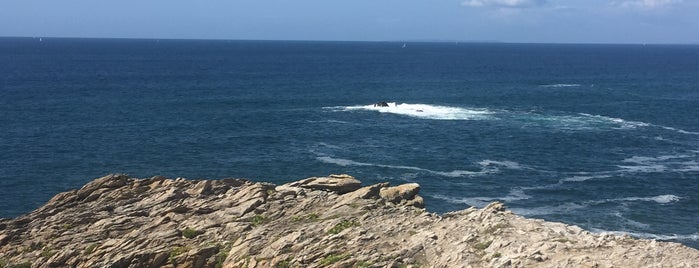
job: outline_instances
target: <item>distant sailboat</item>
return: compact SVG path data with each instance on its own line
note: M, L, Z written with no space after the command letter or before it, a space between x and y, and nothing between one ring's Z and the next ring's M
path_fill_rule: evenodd
M402 48L406 48L406 43L403 43Z
M43 40L40 36L39 41L39 42L43 42Z

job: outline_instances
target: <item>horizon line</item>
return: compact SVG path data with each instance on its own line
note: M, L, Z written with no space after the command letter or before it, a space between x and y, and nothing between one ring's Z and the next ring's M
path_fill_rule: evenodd
M682 43L657 43L651 42L645 43L625 42L521 42L511 41L489 40L469 40L447 39L405 39L383 40L343 40L339 39L335 40L325 39L246 39L224 38L173 38L169 37L165 38L145 37L91 37L69 36L10 36L0 35L0 38L30 38L37 39L41 38L66 39L108 39L131 40L153 40L157 41L162 40L171 41L175 41L179 40L184 41L258 41L281 42L341 42L372 43L390 42L398 43L402 42L421 43L460 43L483 44L542 44L565 45L699 45L699 42L691 43L692 42Z

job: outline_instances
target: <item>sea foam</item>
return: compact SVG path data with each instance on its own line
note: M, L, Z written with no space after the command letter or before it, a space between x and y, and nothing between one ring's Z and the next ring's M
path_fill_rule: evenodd
M491 118L493 112L486 109L470 109L459 107L444 106L425 104L409 104L405 103L399 104L393 102L388 104L388 107L380 107L372 105L349 106L339 107L330 107L334 109L346 111L358 110L375 111L382 113L387 113L407 116L424 119L441 120L481 120Z

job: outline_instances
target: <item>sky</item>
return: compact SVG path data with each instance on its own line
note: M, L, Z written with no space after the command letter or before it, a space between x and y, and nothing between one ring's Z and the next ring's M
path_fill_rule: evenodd
M51 37L138 38L281 40L401 41L487 41L529 43L664 43L699 44L699 0L378 0L118 0L0 0L0 36Z

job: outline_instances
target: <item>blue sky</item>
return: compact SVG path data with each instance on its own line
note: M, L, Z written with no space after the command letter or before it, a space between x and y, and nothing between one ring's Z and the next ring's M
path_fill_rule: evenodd
M0 5L0 36L83 37L221 39L322 40L367 40L371 41L442 40L565 43L699 43L699 0L402 0L354 0L350 1L318 0L124 0L117 1L98 0L1 0Z

